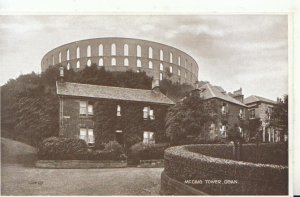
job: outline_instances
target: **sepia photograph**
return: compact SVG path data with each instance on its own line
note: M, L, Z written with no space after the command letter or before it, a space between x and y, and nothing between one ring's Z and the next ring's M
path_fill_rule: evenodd
M134 196L165 195L289 195L289 147L290 143L289 118L289 49L289 14L106 14L86 14L43 14L16 14L0 15L1 115L1 195L10 196L75 196L130 195Z

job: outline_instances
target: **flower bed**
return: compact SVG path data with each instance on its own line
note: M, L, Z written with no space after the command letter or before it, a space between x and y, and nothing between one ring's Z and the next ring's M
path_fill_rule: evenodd
M230 160L231 157L232 145L187 145L185 146L179 146L166 149L164 159L164 173L170 179L178 181L184 185L188 185L198 190L211 195L286 195L288 192L288 167L281 165L255 163ZM173 185L162 176L161 193L163 194L170 195L178 193L175 189L170 189ZM185 195L191 194L187 192ZM246 151L247 147L243 150Z

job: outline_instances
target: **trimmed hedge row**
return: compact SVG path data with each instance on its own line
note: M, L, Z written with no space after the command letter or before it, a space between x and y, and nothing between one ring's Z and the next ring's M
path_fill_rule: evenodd
M68 138L58 137L51 137L44 140L40 145L38 151L38 159L43 160L122 160L126 159L123 149L116 141L111 141L106 144L104 150L98 151L100 150L89 150L85 141L81 139Z
M278 144L272 143L268 144L259 144L258 149L256 144L243 144L241 152L242 158L241 156L241 161L267 164L288 165L288 148L287 144L283 143ZM189 151L206 155L213 157L225 159L233 159L233 144L216 144L212 145L206 144L200 146L194 145L196 146L188 146L186 147Z
M167 143L148 144L146 144L142 143L144 142L140 142L130 147L129 153L129 157L130 159L139 160L144 160L159 159L163 159L164 157L164 153L165 149L169 147L169 144Z
M193 184L189 185L196 189L212 195L288 195L288 166L265 164L258 164L217 158L190 151L191 150L197 150L197 152L203 149L205 154L208 154L208 150L210 150L214 156L224 154L225 157L229 155L226 151L221 150L226 150L228 145L188 145L184 146L179 146L166 149L164 159L165 173L171 178L183 183L188 180L203 180L202 184ZM223 183L226 180L230 180L237 181L238 184L206 184L205 180L219 180ZM167 191L170 186L162 182L162 192Z

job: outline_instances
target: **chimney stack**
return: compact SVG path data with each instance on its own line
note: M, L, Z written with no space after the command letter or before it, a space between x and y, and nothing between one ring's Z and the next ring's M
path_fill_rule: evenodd
M156 92L160 92L160 90L159 79L153 79L152 82L152 90Z

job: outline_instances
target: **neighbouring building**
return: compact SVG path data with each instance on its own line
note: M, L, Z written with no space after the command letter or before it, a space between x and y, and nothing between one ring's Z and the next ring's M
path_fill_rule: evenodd
M128 134L125 128L130 124L145 122L153 122L159 120L164 122L164 116L167 114L158 114L158 108L167 108L175 103L159 91L159 83L157 79L153 84L153 89L151 90L125 88L83 84L66 82L56 82L57 94L59 96L60 112L60 128L59 135L67 137L84 139L88 144L92 146L100 139L104 132L110 132L108 135L123 145L127 138L134 137ZM117 122L123 118L126 118L127 111L134 107L138 108L136 112L135 120L126 120L125 124L115 127L115 130L99 131L95 131L95 120L100 120L95 117L95 104L103 103L104 107L111 104L112 108L112 113L104 115L109 117L111 126L114 126ZM155 143L154 137L157 131L140 126L141 131L138 131L137 137L145 143ZM95 137L96 132L99 134L100 138ZM117 120L114 122L110 120Z
M213 85L208 82L202 82L204 81L198 83L198 88L192 91L204 99L206 104L211 111L216 114L214 120L206 126L207 133L204 137L209 139L224 138L228 137L228 131L233 128L236 124L239 128L242 138L249 139L248 133L245 125L248 118L248 113L247 106L242 102L243 100L242 90L236 91L234 97L231 93L227 93L222 87ZM199 84L201 85L199 88Z
M277 142L282 141L285 139L281 139L280 130L275 128L274 128L269 124L272 112L273 107L277 104L275 101L269 99L254 95L245 98L244 103L248 106L249 114L249 121L255 121L253 120L258 119L262 122L261 125L261 129L262 129L260 138L262 139L262 142Z

